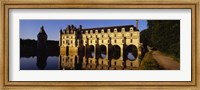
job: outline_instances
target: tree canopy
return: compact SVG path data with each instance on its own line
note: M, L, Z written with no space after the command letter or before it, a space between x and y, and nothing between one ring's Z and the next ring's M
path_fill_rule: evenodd
M162 52L173 55L174 56L178 58L180 58L180 20L148 20L148 27L147 29L140 32L141 42L146 44L150 46L152 46L156 48Z

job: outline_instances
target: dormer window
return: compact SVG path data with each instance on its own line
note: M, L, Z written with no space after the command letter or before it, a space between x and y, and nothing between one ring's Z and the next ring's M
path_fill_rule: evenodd
M102 28L101 33L104 33L104 30Z
M116 29L115 27L114 32L117 32L117 28Z
M93 33L92 29L91 31L90 29L90 33Z
M125 28L122 28L122 32L125 32Z
M130 27L130 31L133 31L133 27Z
M95 33L98 33L98 30L95 30Z
M110 29L107 29L107 32L110 32Z

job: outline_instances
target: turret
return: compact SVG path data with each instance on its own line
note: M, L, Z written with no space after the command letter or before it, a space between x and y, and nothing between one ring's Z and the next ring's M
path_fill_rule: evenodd
M60 31L60 35L64 34L63 33L61 28Z
M59 46L61 46L62 42L61 44L62 40L62 36L63 32L61 28L60 30L60 35Z
M46 47L47 37L48 37L45 31L43 25L40 29L40 31L37 36L37 47L41 49L45 49Z

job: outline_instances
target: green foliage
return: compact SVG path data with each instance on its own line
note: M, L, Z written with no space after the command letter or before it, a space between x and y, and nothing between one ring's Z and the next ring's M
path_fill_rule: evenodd
M148 42L148 45L152 46L156 48L162 52L172 55L178 58L180 58L180 20L148 20L148 29L145 30L141 32L141 42Z
M150 29L146 29L140 32L140 42L151 46L152 44L150 40L152 31Z

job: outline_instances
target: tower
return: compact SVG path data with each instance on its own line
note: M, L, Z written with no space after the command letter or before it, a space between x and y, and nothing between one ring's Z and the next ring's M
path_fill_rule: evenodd
M37 47L40 49L46 49L46 47L47 37L48 37L45 31L43 25L40 29L40 31L37 36Z

